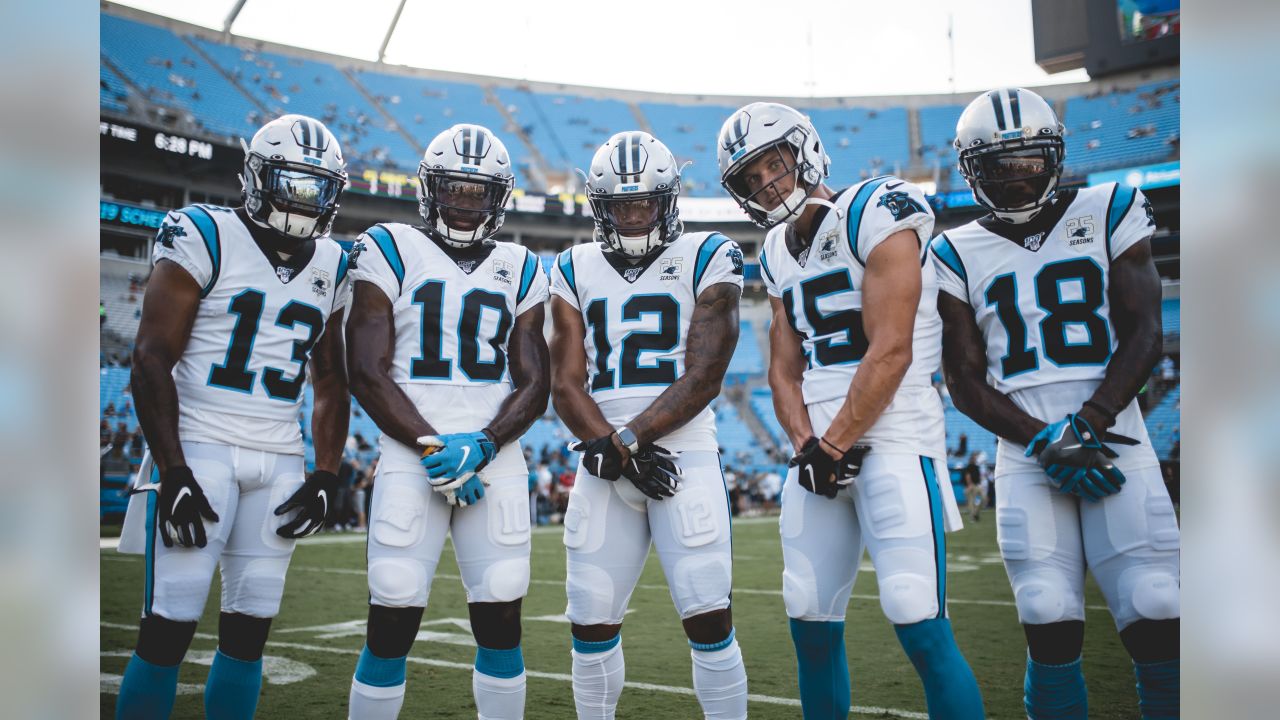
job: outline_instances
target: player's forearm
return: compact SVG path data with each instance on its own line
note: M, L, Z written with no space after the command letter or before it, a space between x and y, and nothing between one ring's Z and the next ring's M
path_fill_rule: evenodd
M130 379L140 425L154 461L162 473L172 468L186 465L178 431L178 396L172 374L172 364L142 351L140 345L133 355Z
M780 424L790 439L795 449L800 448L813 433L811 422L803 400L802 383L802 375L800 371L789 373L783 368L771 364L768 380L772 392L775 414Z
M989 385L982 379L969 378L959 379L948 372L947 384L956 408L987 430L998 436L1022 445L1028 444L1032 438L1044 428L1046 423L1030 415L1015 404L1010 398Z
M906 341L888 346L878 347L873 343L860 364L847 392L846 399L824 435L828 443L845 450L859 441L872 426L892 401L911 363L912 353L909 336Z
M550 364L548 348L542 335L542 312L538 310L536 321L523 328L519 323L509 346L512 378L515 389L502 403L496 415L486 428L500 447L518 439L546 411L550 392Z
M1101 431L1112 426L1116 415L1128 406L1146 383L1162 353L1162 329L1158 323L1144 321L1121 337L1116 351L1110 360L1103 380L1080 412L1095 430ZM1099 407L1107 409L1104 414Z
M557 414L574 436L581 440L587 440L611 434L614 429L590 395L579 385L574 386L571 382L558 380L552 390L552 400Z
M727 361L720 368L705 367L687 372L661 394L641 413L625 425L634 432L640 444L652 443L680 428L703 411L720 392Z
M348 434L350 418L350 395L345 381L339 373L332 373L327 377L316 377L313 382L314 400L311 425L315 455L315 469L337 473Z
M416 447L418 437L437 434L421 415L417 408L400 387L387 374L374 371L366 371L353 366L350 379L351 393L359 402L361 406L381 431L395 440L411 447Z

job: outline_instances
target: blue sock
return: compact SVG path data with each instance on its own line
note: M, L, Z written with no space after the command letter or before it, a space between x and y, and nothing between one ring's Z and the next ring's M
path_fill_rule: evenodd
M521 648L518 644L516 648L503 650L487 648L478 645L475 660L475 669L482 674L498 678L515 678L525 671Z
M155 665L142 659L135 653L131 658L125 670L116 706L115 720L145 720L153 718L168 718L174 706L180 665L166 666Z
M895 625L895 631L902 646L921 679L924 686L929 717L943 720L980 719L986 717L979 687L970 667L956 644L949 619L935 618L907 625Z
M262 660L248 661L233 658L225 654L219 649L216 653L207 678L204 699L205 713L208 720L248 720L254 717L262 683Z
M359 658L355 673L355 680L363 684L375 687L392 687L405 684L407 660L407 655L396 658L381 658L373 654L366 644Z
M1141 714L1144 720L1161 720L1180 717L1180 659L1146 664L1134 663Z
M851 701L850 677L844 643L844 621L805 621L791 618L790 628L797 655L799 688L804 720L843 720L848 717Z
M1030 720L1084 720L1088 714L1087 692L1081 658L1063 665L1049 665L1038 663L1028 657L1024 685L1024 704Z

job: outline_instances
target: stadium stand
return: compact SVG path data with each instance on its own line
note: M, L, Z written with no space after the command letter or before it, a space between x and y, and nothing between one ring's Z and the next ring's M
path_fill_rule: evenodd
M574 168L587 168L596 149L615 133L636 128L636 119L626 102L593 98L576 95L540 93L521 88L495 88L494 93L521 129L525 137L540 148L551 169L569 173Z
M737 108L715 105L682 105L655 103L639 103L638 107L648 121L654 135L663 141L682 164L687 160L693 161L682 173L682 187L684 192L692 196L713 196L721 193L715 138L722 124Z
M1071 174L1082 175L1106 168L1162 161L1176 154L1180 140L1180 81L1141 85L1135 88L1070 99L1066 101L1063 121L1066 126L1067 169Z
M790 443L784 430L778 422L774 411L772 392L768 385L752 388L750 395L749 404L752 410L769 433L777 447L785 449L790 449Z
M832 187L845 187L873 176L886 173L904 173L910 162L909 133L907 109L901 107L884 109L843 108L835 109L804 108L810 117L832 160Z
M1176 337L1180 336L1180 298L1168 298L1163 300L1161 305L1163 334L1167 337Z
M758 339L750 320L741 320L740 325L738 342L728 367L726 376L738 380L744 379L748 376L756 376L764 372L765 366Z
M920 145L917 149L917 158L926 168L938 168L938 181L940 190L961 190L968 186L957 169L956 152L952 145L955 138L956 124L965 105L939 105L921 108L918 113L920 137Z
M128 112L127 100L128 96L128 90L123 80L113 71L104 65L100 65L100 107L107 110L123 114Z
M142 91L151 103L181 112L196 124L213 133L232 137L251 136L261 123L251 119L259 112L257 106L218 71L207 63L193 47L167 29L102 13L100 29L101 53Z
M749 467L768 464L769 460L767 453L749 427L740 416L734 404L722 396L712 405L716 416L717 438L723 452L723 463Z
M1166 394L1159 404L1147 415L1146 422L1153 446L1159 458L1163 460L1171 459L1172 451L1175 441L1180 432L1180 384Z

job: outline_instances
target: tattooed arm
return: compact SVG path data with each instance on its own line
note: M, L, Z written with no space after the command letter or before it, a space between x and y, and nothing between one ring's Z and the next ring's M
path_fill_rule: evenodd
M720 392L724 376L737 343L739 330L738 308L741 291L734 283L717 283L704 290L698 297L688 330L685 358L685 372L634 419L627 424L641 444L651 443L679 428L705 409Z

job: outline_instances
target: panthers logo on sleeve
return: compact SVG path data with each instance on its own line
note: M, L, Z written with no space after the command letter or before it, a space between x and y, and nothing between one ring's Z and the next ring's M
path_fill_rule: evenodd
M893 216L895 221L899 221L914 214L925 212L924 208L905 191L890 191L881 196L876 206L886 208Z
M727 252L727 256L731 261L733 266L732 271L734 275L743 276L744 272L744 261L742 252L737 245L732 245Z
M174 248L174 238L185 237L187 234L184 228L177 224L172 224L164 222L160 230L157 239L163 246L170 249ZM164 218L167 221L172 217L172 213Z

